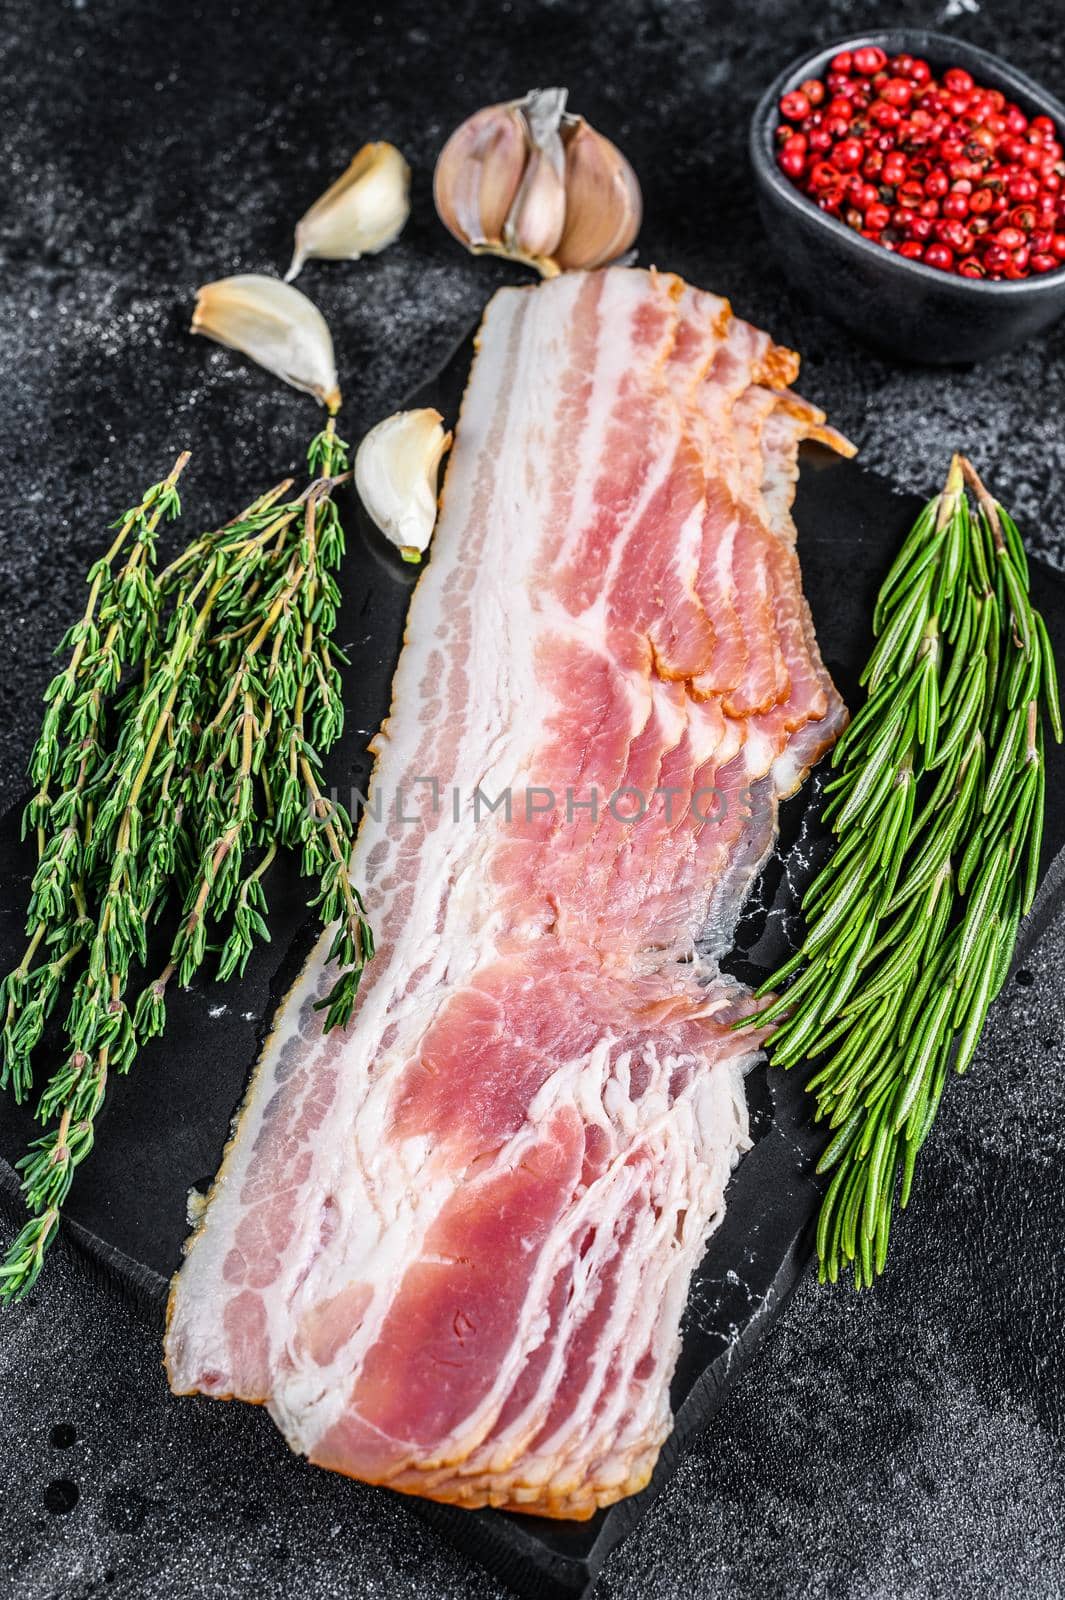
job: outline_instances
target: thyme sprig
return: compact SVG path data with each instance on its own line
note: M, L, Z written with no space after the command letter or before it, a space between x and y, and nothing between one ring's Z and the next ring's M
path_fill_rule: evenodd
M1030 910L1037 886L1044 811L1044 721L1060 743L1062 727L1054 659L1043 620L1030 604L1024 546L1015 524L963 457L954 456L944 490L923 509L881 588L874 616L875 645L861 679L869 697L835 747L825 818L836 838L835 851L804 897L805 936L801 949L758 992L762 996L787 986L755 1019L777 1024L768 1049L775 1066L815 1063L806 1087L815 1098L815 1117L832 1132L817 1171L831 1176L816 1228L820 1278L834 1282L848 1265L858 1286L869 1286L885 1266L894 1205L908 1205L917 1156L931 1130L950 1070L963 1074L972 1061L989 1007L1008 974L1020 920Z
M0 985L0 1083L24 1100L33 1086L34 1059L47 1021L65 994L64 1058L41 1089L36 1115L46 1128L18 1164L30 1218L0 1266L0 1299L18 1298L36 1281L77 1168L92 1150L97 1116L114 1075L128 1072L142 1042L164 1031L168 984L189 984L213 953L220 979L244 972L255 942L269 940L265 877L280 848L294 850L316 890L312 901L324 923L336 923L330 954L339 974L323 1005L326 1028L347 1024L373 943L361 898L347 875L354 830L346 810L324 792L322 758L341 733L343 714L338 667L346 659L333 640L340 597L334 575L345 547L334 491L347 477L348 453L332 418L307 453L313 481L294 499L290 479L275 486L224 527L200 536L160 571L156 558L156 530L181 512L176 485L187 455L117 523L111 547L90 572L85 614L62 642L71 657L47 690L44 723L30 763L36 790L25 812L24 831L36 834L39 861L31 888L25 955ZM149 931L173 909L179 916L162 971L132 999L149 958Z

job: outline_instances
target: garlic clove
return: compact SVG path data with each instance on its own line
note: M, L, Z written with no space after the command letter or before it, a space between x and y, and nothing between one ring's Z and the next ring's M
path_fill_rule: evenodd
M562 237L554 253L554 260L561 271L577 268L592 269L619 258L634 244L642 219L642 194L632 167L617 147L587 124L582 117L577 119L566 140L565 153L566 222Z
M302 292L274 278L256 274L243 274L216 281L199 288L190 331L203 335L244 354L292 386L312 394L334 414L340 407L341 398L330 331L320 311Z
M482 110L462 124L449 139L438 160L434 176L434 197L439 215L450 232L470 249L497 248L502 240L504 225L521 183L528 155L525 124L515 107L495 104Z
M503 237L506 253L535 265L549 277L558 273L551 258L561 238L565 222L566 208L565 188L561 177L543 152L535 151L531 154L522 184L504 228Z
M440 462L453 436L444 430L441 413L431 408L397 412L376 425L361 441L354 460L354 482L367 514L407 561L417 562L430 541L437 517L437 485Z
M400 152L390 143L381 141L364 144L345 171L308 210L296 226L294 256L284 281L292 282L308 259L357 260L364 254L378 253L397 238L409 216L410 168Z
M567 201L565 183L566 158L560 131L567 95L565 88L531 92L521 106L528 133L527 166L503 228L503 242L513 254L539 265L549 261L561 238L566 218Z

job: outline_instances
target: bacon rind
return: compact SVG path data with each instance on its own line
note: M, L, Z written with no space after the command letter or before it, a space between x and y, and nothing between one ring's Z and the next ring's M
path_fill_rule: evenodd
M166 1354L172 1388L266 1402L292 1446L333 1469L441 1500L579 1518L644 1486L669 1427L668 1393L689 1279L723 1210L727 1177L748 1143L743 1079L762 1037L728 1025L753 1002L716 968L753 873L773 842L777 802L832 740L846 713L820 662L800 583L789 507L800 437L827 437L822 415L789 393L798 362L716 300L667 275L612 269L497 295L487 312L451 456L433 558L414 595L354 864L379 940L351 1028L322 1038L314 1002L330 984L323 938L281 1011L170 1301ZM636 787L672 779L728 798L724 815L697 821L653 804L634 823L607 810L451 817L447 792L521 795L530 785Z

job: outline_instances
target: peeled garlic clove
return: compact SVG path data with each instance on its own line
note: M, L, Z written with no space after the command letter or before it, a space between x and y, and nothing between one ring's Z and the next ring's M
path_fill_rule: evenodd
M577 118L567 137L565 147L566 222L561 239L553 258L561 271L602 266L623 254L634 244L642 218L642 195L633 169L617 147L581 119Z
M320 311L302 292L274 278L256 274L243 274L216 281L200 288L190 330L239 351L296 388L312 394L334 414L341 402L331 333Z
M380 252L398 236L409 217L410 168L400 152L388 142L367 143L360 149L342 176L310 207L295 229L295 251L285 281L292 282L307 259L356 260L362 255Z
M430 541L437 517L437 483L440 462L453 436L444 430L441 413L431 408L397 412L376 425L363 439L355 455L354 474L355 487L369 516L407 561L417 562Z
M434 196L438 212L447 229L468 248L498 247L510 209L521 183L527 160L527 138L524 120L514 106L497 105L486 108L464 122L449 139L438 160L434 176Z

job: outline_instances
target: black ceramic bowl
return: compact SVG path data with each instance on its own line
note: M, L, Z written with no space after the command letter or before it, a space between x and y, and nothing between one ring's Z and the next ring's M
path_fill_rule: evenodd
M823 77L834 54L868 44L879 46L890 55L906 52L928 60L935 73L955 64L970 71L979 84L999 89L1028 115L1048 114L1065 136L1065 106L1026 76L989 53L953 37L915 29L897 29L844 38L797 61L781 73L759 102L751 126L750 151L761 211L779 261L816 304L862 340L894 358L921 363L971 363L1005 351L1038 334L1065 312L1065 268L1014 283L966 279L904 258L865 238L819 209L777 168L774 133L779 121L779 97L809 77Z

